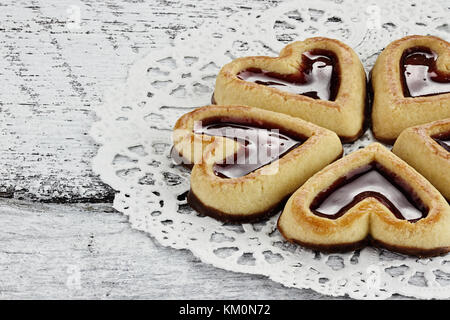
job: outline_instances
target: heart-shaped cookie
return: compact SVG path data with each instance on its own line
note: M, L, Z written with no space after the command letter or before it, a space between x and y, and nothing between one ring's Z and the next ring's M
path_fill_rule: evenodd
M366 79L363 67L357 55L351 48L339 41L332 39L317 37L287 45L280 53L279 57L268 57L260 56L239 58L224 66L217 76L214 97L215 103L225 105L246 105L286 114L300 118L336 132L343 141L349 142L357 139L362 132L366 97Z
M450 208L448 203L436 189L422 176L406 163L380 144L374 143L367 147L357 151L331 164L313 176L290 197L278 222L278 228L286 239L314 249L326 251L345 251L359 248L370 242L398 252L420 256L430 256L442 254L450 251Z
M241 222L257 220L278 212L285 199L311 176L342 155L342 146L336 134L330 131L299 119L282 114L245 106L205 106L182 116L176 123L173 136L174 144L173 155L193 166L191 174L191 187L188 197L190 206L203 214L211 216L223 221L237 221Z
M377 139L390 143L394 141L404 129L433 121L450 117L450 43L433 36L409 36L393 42L387 46L379 56L371 73L371 81L373 89L373 103L372 118L373 132Z
M425 177L450 201L450 118L422 125L409 128L402 132L396 141L393 148L393 152L422 174Z

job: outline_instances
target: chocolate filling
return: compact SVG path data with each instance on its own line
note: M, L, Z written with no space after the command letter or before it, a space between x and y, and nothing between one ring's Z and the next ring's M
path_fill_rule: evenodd
M429 96L446 93L450 93L450 73L448 73L438 70L436 64L437 54L429 48L425 47L413 47L404 51L400 63L401 74L403 75L402 80L403 92L405 97L414 97Z
M228 138L238 142L241 146L234 155L226 158L222 163L216 163L213 169L215 174L222 178L234 178L244 176L279 159L287 153L304 142L306 138L296 133L284 130L280 130L273 124L247 119L233 119L229 117L223 117L221 118L213 118L204 120L195 124L194 129L194 133L212 136L219 136Z
M310 208L313 213L321 217L332 219L336 219L342 216L351 208L359 202L368 197L373 197L382 203L399 219L415 222L427 216L428 210L420 199L409 185L397 175L382 166L378 162L374 162L354 170L345 176L338 179L328 188L319 193L313 201Z
M338 60L335 54L331 51L320 49L315 49L302 54L302 63L297 73L289 74L282 74L256 68L250 68L242 71L237 75L239 79L275 88L292 93L303 95L316 99L335 101L338 92L340 83L340 76Z
M446 132L446 133L439 134L432 137L435 141L447 151L450 152L450 132Z

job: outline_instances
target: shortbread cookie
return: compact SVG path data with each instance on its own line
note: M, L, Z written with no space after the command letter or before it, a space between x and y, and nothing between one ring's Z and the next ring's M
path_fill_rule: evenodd
M413 167L433 184L442 194L448 200L450 200L450 118L441 120L430 123L406 129L400 135L393 147L393 152Z
M433 121L450 117L450 43L434 36L409 36L393 42L385 48L378 58L371 74L373 90L372 124L375 137L382 141L393 143L404 129Z
M339 41L327 38L317 37L287 45L280 53L279 57L268 57L260 56L239 58L224 66L217 76L214 97L215 103L225 105L246 105L286 114L306 120L336 132L344 142L356 140L362 133L366 98L366 78L364 69L357 55L351 48Z
M310 248L331 252L344 251L360 248L370 242L398 252L419 256L430 256L442 254L450 251L450 208L448 203L436 189L422 176L406 163L380 144L374 143L369 146L353 153L331 164L313 176L290 197L278 222L278 227L283 236L288 240Z
M342 154L342 146L339 139L335 133L299 119L282 114L244 106L207 106L195 110L181 117L177 122L174 129L174 154L178 154L186 161L194 164L191 175L191 187L188 197L189 204L200 213L212 216L223 221L251 221L263 218L278 211L286 198L307 180L312 175L337 158Z

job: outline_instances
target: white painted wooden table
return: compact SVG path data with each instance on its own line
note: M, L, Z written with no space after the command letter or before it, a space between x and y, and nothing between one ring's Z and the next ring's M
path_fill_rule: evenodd
M100 103L105 89L123 83L129 65L148 50L165 46L178 31L193 28L204 20L215 19L218 11L263 10L278 3L272 0L234 0L223 3L212 0L200 1L190 0L157 1L121 0L47 0L19 1L8 0L0 2L0 77L2 85L0 89L0 225L0 298L130 298L261 299L316 299L325 297L310 290L288 289L263 277L227 272L201 263L188 252L165 248L159 245L146 235L130 228L125 217L110 207L114 192L91 172L90 162L98 147L87 134L95 118L92 107ZM80 24L69 29L66 21L79 11Z

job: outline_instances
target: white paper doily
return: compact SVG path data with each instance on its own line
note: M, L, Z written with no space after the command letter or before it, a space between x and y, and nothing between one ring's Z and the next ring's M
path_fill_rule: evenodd
M386 298L396 293L420 298L450 298L450 255L429 259L416 259L384 250L369 247L360 251L344 254L322 254L285 242L276 228L277 215L262 223L235 225L221 223L211 218L198 215L186 203L186 193L189 188L189 171L173 166L169 157L171 145L171 130L177 118L195 107L209 104L216 75L222 65L236 57L252 55L276 55L285 44L313 36L325 36L342 40L356 50L369 72L379 52L390 42L409 34L432 34L449 40L449 8L442 1L376 1L372 3L364 1L337 0L333 1L309 1L284 3L261 14L249 12L227 13L212 22L203 23L199 28L181 33L167 49L151 52L133 65L129 71L127 83L104 95L104 104L95 109L100 120L92 127L91 134L101 146L93 164L94 169L106 183L118 191L114 201L114 207L128 216L132 227L149 233L163 245L191 251L204 262L227 270L264 275L289 287L309 288L324 294L337 296L346 294L354 298ZM344 147L346 153L362 147L374 140L368 131L358 142Z

